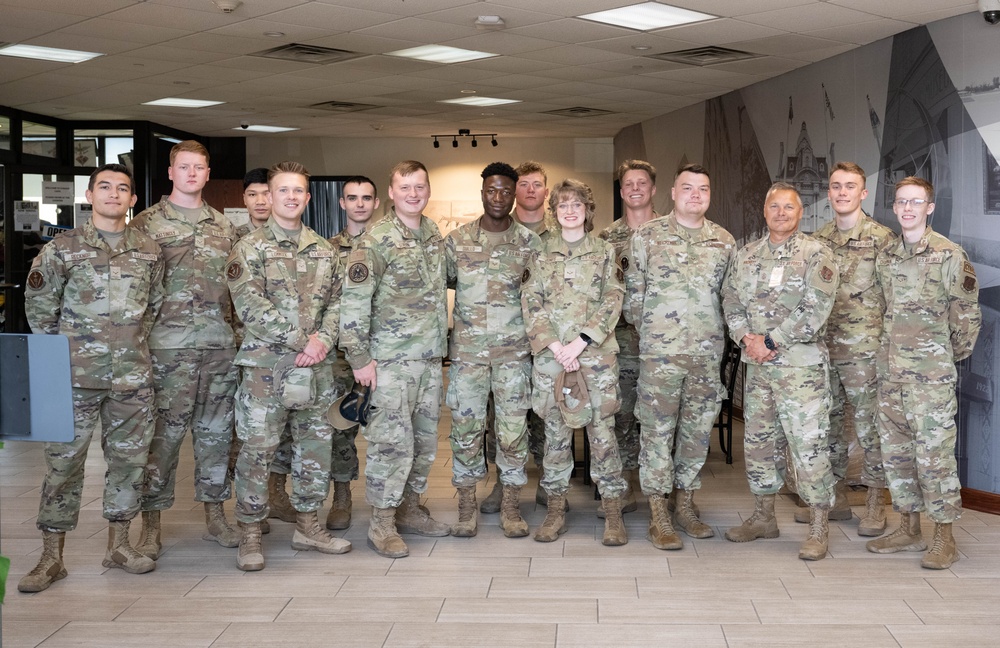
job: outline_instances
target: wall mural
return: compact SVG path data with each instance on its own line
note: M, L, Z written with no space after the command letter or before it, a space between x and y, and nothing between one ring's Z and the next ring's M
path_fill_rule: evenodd
M894 182L910 174L931 180L937 192L931 227L964 247L979 276L984 323L973 357L960 364L958 455L963 486L1000 494L1000 435L994 434L1000 359L994 352L1000 330L1000 163L1000 37L975 12L915 29L703 103L704 143L693 144L690 136L674 140L670 134L692 130L691 108L642 123L643 146L666 179L680 160L703 161L712 175L712 205L707 217L729 229L741 244L759 237L765 231L762 214L764 193L772 181L783 180L799 188L805 208L801 229L814 232L833 217L827 198L829 167L838 160L854 161L866 170L869 193L862 207L877 220L899 231L891 206ZM616 140L615 158L639 157L635 128Z

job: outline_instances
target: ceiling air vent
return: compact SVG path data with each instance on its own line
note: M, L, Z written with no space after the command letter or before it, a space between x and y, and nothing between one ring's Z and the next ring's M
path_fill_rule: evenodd
M577 117L597 116L614 114L612 111L579 106L547 111L545 111L541 114L547 114L560 116Z
M354 112L358 112L380 107L376 105L370 104L357 103L338 101L327 101L308 106L309 108L326 111L343 113Z
M365 54L332 48L321 47L294 43L285 45L251 54L253 56L292 61L303 63L326 64L339 62L366 56Z
M707 46L692 49L649 55L648 58L661 60L689 65L706 66L758 58L761 55L715 46Z

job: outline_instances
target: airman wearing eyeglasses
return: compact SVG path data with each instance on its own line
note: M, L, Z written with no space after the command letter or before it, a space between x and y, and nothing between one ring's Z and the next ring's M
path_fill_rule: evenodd
M875 554L925 550L928 546L921 534L919 516L923 510L935 524L932 545L920 564L927 569L948 569L959 557L952 532L952 523L962 515L960 485L955 457L957 400L956 391L957 372L955 363L971 355L981 326L981 312L978 302L979 288L975 271L963 249L932 229L927 222L935 210L933 185L921 178L908 177L896 183L893 207L902 231L902 239L882 252L876 260L877 279L885 296L886 309L878 356L878 423L886 480L891 491L893 508L901 513L900 527L888 535L868 542L867 549Z

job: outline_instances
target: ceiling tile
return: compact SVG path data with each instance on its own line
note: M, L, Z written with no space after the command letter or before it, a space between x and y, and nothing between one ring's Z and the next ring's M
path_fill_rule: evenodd
M917 24L898 20L884 19L873 19L868 22L846 26L822 28L814 31L804 32L808 35L861 45L873 42L913 28Z
M690 42L700 45L719 45L733 42L779 35L788 31L796 31L791 29L783 30L771 25L760 25L732 19L720 19L686 26L668 28L654 32L654 34Z
M425 43L437 43L458 38L473 36L479 33L474 26L470 25L465 27L408 17L382 23L376 26L356 30L358 34L407 40L419 40Z
M795 32L815 31L819 29L864 23L872 19L871 14L826 3L815 4L793 7L778 11L757 12L741 16L741 20L750 23Z
M329 31L342 32L354 31L380 24L395 18L376 11L369 10L366 2L363 8L346 8L317 2L313 2L266 15L267 21L317 28L324 28Z
M626 57L625 55L587 47L574 45L566 45L527 53L519 55L524 58L566 65L583 65L609 61L619 60Z
M511 33L537 38L541 38L564 43L574 43L628 36L636 33L635 31L595 22L572 18L567 18L539 24L511 29Z

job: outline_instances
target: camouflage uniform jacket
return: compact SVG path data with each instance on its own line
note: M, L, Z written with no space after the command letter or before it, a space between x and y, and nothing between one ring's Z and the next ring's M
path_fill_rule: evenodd
M159 247L154 241L137 230L127 228L115 249L111 249L89 220L82 226L58 235L44 247L34 261L26 283L25 311L33 333L41 334L62 334L69 339L73 387L89 389L135 390L152 386L151 363L147 340L155 318L164 297L162 285L164 266Z
M143 211L129 224L153 238L161 247L165 268L164 286L166 294L159 316L150 335L149 345L151 349L217 349L234 348L235 342L232 320L232 306L224 274L227 259L237 238L235 229L225 216L204 203L199 223L193 225L164 198L159 203Z
M335 235L327 239L327 240L334 248L338 253L342 270L346 272L348 256L356 247L358 243L364 235L364 231L357 235L352 235L345 229Z
M622 258L627 258L629 254L630 244L634 231L628 224L626 218L623 217L598 234L599 238L609 242L614 246L619 264L625 269L627 262L622 262ZM635 326L626 320L625 305L616 327L615 333L620 349L620 355L639 357L639 337ZM654 212L653 218L657 217ZM628 298L626 293L626 303Z
M502 234L503 240L490 247L490 242L481 227L482 217L453 231L446 238L446 257L448 286L455 289L454 324L449 352L451 360L477 364L524 359L531 355L520 300L522 276L530 260L541 251L541 242L538 236L516 221Z
M827 363L829 359L824 339L824 326L832 309L839 280L836 263L832 254L825 245L804 233L796 232L774 251L770 251L768 235L747 245L736 254L723 289L723 308L732 339L739 344L747 333L769 334L778 347L778 356L768 363L774 366L807 366ZM744 354L744 362L755 363Z
M839 230L834 219L813 235L830 249L836 259L840 272L840 283L833 309L827 323L826 340L831 360L873 359L878 349L885 307L885 301L875 275L875 261L879 251L898 239L892 230L863 214L853 228L847 231Z
M418 233L411 230L392 212L369 229L349 255L342 303L341 344L353 369L363 368L373 360L425 360L443 357L446 351L448 319L444 241L436 224L423 215Z
M547 349L552 342L569 343L581 334L586 334L593 342L584 349L582 356L598 356L604 354L618 354L618 345L613 332L620 315L624 290L622 273L612 245L588 233L579 245L572 249L561 237L551 237L543 243L542 252L528 265L521 290L522 307L533 355L552 352Z
M723 284L736 251L736 242L729 231L706 219L700 232L693 233L679 223L672 212L665 216L645 223L636 232L622 264L625 269L626 293L625 317L631 321L637 323L640 335L640 358L653 358L673 355L722 356L725 344L725 324L722 311L721 294Z
M907 252L901 239L887 248L876 258L877 278L886 298L886 309L877 364L880 379L892 382L911 383L947 383L957 381L956 363L971 354L981 326L981 312L978 302L979 290L974 268L961 247L927 227L921 239Z
M237 243L230 257L226 272L237 313L244 324L246 335L234 363L241 366L271 367L287 353L303 351L310 335L314 333L333 351L338 337L342 272L336 250L324 239L306 226L302 227L297 245L271 217L265 225Z
M558 238L561 231L561 227L558 222L557 218L547 210L546 210L542 220L542 224L538 230L530 227L523 222L517 221L516 212L512 213L514 220L537 235L543 243L554 235Z

